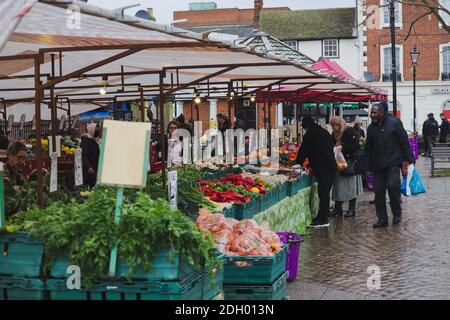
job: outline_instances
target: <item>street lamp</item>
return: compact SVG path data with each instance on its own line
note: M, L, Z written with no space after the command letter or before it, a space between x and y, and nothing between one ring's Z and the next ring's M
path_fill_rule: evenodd
M414 114L413 117L414 121L413 126L413 131L416 132L416 69L420 53L418 50L416 45L414 45L410 53L413 69L413 100L414 98L413 105L413 110Z

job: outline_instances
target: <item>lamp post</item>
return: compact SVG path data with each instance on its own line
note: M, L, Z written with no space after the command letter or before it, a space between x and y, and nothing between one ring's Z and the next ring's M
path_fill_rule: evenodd
M417 112L416 107L416 69L420 53L418 50L416 45L414 45L410 53L413 69L413 122L413 131L416 132L416 116Z
M395 14L395 0L391 0L389 5L390 13L390 21L391 43L391 55L392 57L391 76L393 88L393 113L396 118L397 116L397 84L396 51L396 47Z

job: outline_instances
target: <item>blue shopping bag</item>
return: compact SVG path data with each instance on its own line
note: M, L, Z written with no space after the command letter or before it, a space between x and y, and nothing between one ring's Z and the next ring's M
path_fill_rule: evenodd
M401 187L401 193L406 196L412 196L424 193L426 193L426 189L424 184L417 170L414 165L410 165L408 168L408 172L407 176L404 180Z

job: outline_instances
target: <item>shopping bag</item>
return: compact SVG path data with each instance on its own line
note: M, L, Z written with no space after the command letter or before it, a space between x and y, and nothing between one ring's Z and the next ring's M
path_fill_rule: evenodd
M338 172L339 171L344 171L348 166L347 162L340 148L335 147L334 149L334 153L337 165Z
M424 193L426 193L426 189L422 180L417 170L414 165L409 165L408 168L408 172L407 176L404 180L401 187L401 193L406 196L412 196Z

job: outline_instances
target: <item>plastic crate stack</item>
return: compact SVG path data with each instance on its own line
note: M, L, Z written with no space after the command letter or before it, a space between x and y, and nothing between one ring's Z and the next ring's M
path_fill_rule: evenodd
M0 235L0 247L2 251L0 258L0 300L45 300L47 297L45 289L45 283L41 276L43 260L43 246L41 242L33 238L31 234L23 233L16 233L12 234L4 234Z
M225 262L223 287L225 300L283 300L287 298L287 282L288 274L286 271L286 257L289 245L285 245L281 251L274 256L260 257L227 257Z
M195 271L180 254L172 256L168 250L159 252L153 263L153 272L149 273L138 270L133 274L129 274L129 268L125 263L118 261L115 278L110 278L106 276L87 288L83 282L81 269L81 289L70 289L68 283L73 282L68 272L69 262L64 256L59 256L52 265L50 277L43 277L43 255L44 249L42 243L26 233L0 234L0 244L2 251L0 258L0 300L216 300L221 298L224 267L211 276L207 270ZM224 261L224 255L218 257Z
M153 262L153 272L149 273L139 270L130 275L128 265L118 260L116 271L116 278L112 279L105 277L88 288L82 284L81 290L69 290L67 284L67 275L66 270L70 263L63 257L58 257L52 267L51 278L47 282L47 287L51 300L212 300L222 292L223 268L214 274L214 281L212 281L210 274L206 271L199 272L193 269L180 254L171 257L168 249L160 252Z

